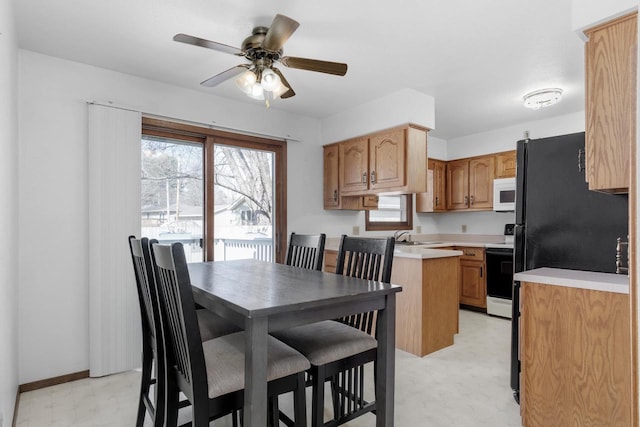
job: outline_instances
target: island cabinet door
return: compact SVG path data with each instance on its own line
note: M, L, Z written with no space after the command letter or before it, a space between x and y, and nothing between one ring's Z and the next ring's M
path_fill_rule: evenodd
M340 143L339 155L340 161L339 165L340 177L340 189L342 194L354 193L361 194L365 193L369 187L369 180L368 165L369 159L368 150L369 138L360 138Z
M406 129L399 129L390 132L378 134L371 137L370 142L369 162L370 184L370 189L379 189L403 187L406 183L405 175L406 155Z

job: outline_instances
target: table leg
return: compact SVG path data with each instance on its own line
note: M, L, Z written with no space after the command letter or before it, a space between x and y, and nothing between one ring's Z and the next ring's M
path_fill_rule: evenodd
M267 419L267 338L268 322L266 318L248 318L245 323L245 380L244 403L244 426L249 427L264 427L265 420Z
M378 311L377 326L378 347L377 348L377 366L376 398L377 406L376 427L392 427L394 424L394 390L395 368L395 321L396 319L395 294L389 294L386 298L386 302L385 309Z

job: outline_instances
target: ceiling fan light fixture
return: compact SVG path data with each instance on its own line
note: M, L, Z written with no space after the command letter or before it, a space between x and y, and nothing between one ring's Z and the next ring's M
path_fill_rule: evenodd
M290 89L290 88L281 83L279 87L280 88L278 88L272 92L274 98L279 98Z
M257 77L255 73L251 70L247 70L241 74L235 79L235 83L238 88L246 94L248 95L252 92L253 88L257 81Z
M553 105L561 101L562 89L556 88L549 88L534 91L524 95L523 99L525 107L535 110Z
M257 100L265 100L265 94L263 88L260 84L256 83L251 86L251 90L249 92L245 93L250 97Z
M261 81L261 85L264 90L272 92L278 89L282 86L280 77L272 70L269 68L265 68L262 72Z

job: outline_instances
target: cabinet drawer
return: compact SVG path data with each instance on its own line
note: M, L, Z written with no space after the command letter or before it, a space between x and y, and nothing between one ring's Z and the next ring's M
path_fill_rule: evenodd
M337 261L337 251L325 251L324 256L324 271L326 272L335 273L336 269Z
M456 247L456 249L462 251L463 255L460 258L460 260L479 261L484 261L484 248L472 247Z

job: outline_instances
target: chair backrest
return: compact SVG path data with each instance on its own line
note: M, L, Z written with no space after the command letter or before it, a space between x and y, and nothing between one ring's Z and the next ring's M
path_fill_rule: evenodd
M336 274L340 274L370 280L374 280L389 283L391 279L391 273L395 241L393 237L385 238L361 238L342 235L337 256ZM373 311L349 316L337 320L372 335L376 335L375 327L377 316L377 311Z
M143 325L143 335L148 333L152 339L157 339L161 333L161 328L157 298L157 293L149 249L150 245L149 239L145 238L138 239L133 236L129 236L128 240L133 263L141 314L141 318Z
M325 233L318 235L302 235L291 233L290 237L288 250L286 260L287 265L313 270L321 271L323 262L324 249L326 237Z
M166 346L167 366L172 366L177 376L176 381L179 388L189 399L192 403L197 399L207 396L207 383L206 370L200 333L188 269L184 249L182 243L175 243L171 245L163 245L155 243L152 247L152 258L155 270Z
M350 237L342 234L337 257L336 273L370 280L374 280L389 283L391 279L391 273L395 241L392 237L386 238L368 238Z

